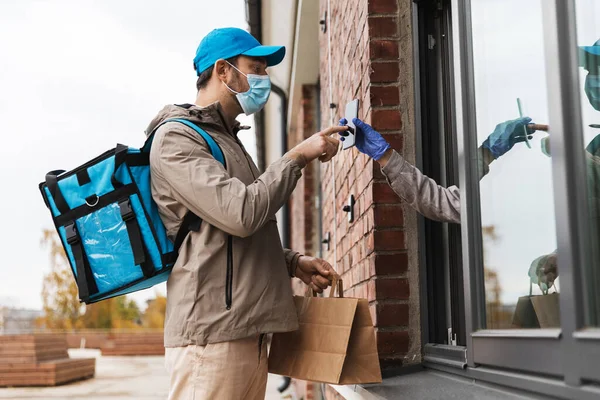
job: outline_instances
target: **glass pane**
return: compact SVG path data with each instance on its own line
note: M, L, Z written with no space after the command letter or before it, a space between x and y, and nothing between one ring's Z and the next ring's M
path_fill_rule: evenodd
M576 2L578 42L579 48L579 64L584 143L585 147L582 151L582 155L586 160L587 184L591 222L591 243L595 261L584 270L584 279L587 289L587 325L600 326L600 268L598 254L599 233L600 225L600 95L600 3L596 0L579 0Z
M487 321L487 329L544 328L560 326L556 258L556 241L551 166L551 159L545 153L546 134L548 115L542 17L542 0L481 0L471 2L472 8L476 102L481 203ZM534 132L533 123L542 125Z

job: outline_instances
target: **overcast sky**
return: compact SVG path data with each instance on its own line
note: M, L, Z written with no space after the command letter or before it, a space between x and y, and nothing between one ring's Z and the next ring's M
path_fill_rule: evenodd
M51 169L71 169L113 147L119 142L135 147L142 146L146 125L165 104L191 102L195 100L195 75L192 62L198 43L205 34L216 27L235 26L246 29L244 0L201 1L197 0L97 0L38 0L0 1L0 124L2 143L0 150L0 211L2 215L0 233L0 305L33 308L41 308L42 275L49 270L47 252L40 247L41 231L46 228L53 228L52 221L39 193L38 184ZM252 129L239 134L249 149L256 148ZM154 289L133 296L140 302L154 295ZM244 117L239 120L250 126L251 121ZM162 284L157 290L166 292Z

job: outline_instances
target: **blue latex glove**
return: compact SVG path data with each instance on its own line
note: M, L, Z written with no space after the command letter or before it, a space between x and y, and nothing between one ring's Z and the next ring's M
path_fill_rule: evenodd
M482 148L487 148L493 156L496 159L508 152L517 143L525 141L526 137L524 129L532 120L528 117L525 117L508 121L498 124L495 129L482 144ZM527 134L529 135L534 133L533 129L527 128Z
M380 159L390 147L389 143L382 137L380 133L373 129L370 125L365 123L357 118L354 118L352 121L356 127L355 138L355 145L360 152L376 160ZM340 121L340 125L347 125L347 120L343 117ZM340 132L340 140L345 141L344 132Z

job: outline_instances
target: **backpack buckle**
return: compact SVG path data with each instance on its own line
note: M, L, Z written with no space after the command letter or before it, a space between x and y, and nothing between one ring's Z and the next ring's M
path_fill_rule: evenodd
M127 222L128 221L135 219L135 214L132 209L130 200L128 197L128 199L120 201L118 204L120 209L120 211L123 221Z
M66 236L67 243L72 246L73 245L79 242L79 240L76 227L75 222L73 222L65 226Z

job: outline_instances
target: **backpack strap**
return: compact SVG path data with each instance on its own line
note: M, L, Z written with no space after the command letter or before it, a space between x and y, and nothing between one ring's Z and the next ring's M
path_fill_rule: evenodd
M211 135L192 122L188 120L180 118L175 118L173 119L167 119L155 127L141 150L144 152L149 152L152 142L155 133L160 126L169 122L177 122L186 125L198 133L206 142L213 157L225 167L226 167L226 163L223 151ZM186 237L191 231L195 232L199 231L202 221L202 219L191 211L188 210L183 219L174 242L174 255L177 255L178 251Z
M225 166L225 160L224 155L221 149L212 136L202 129L193 123L188 120L182 119L176 118L178 119L170 119L163 122L163 123L172 122L178 122L183 124L195 130L199 134L201 135L208 145L211 153L215 159Z
M149 153L156 131L163 125L170 122L176 122L181 123L191 128L199 134L205 141L209 147L209 149L214 158L226 167L226 163L224 155L220 147L211 135L192 122L182 118L174 118L172 119L168 119L163 121L154 128L148 137L142 148L140 150L144 153Z
M99 291L83 247L83 243L77 229L75 221L71 221L65 228L66 241L71 248L75 262L76 274L76 281L80 300L84 301L91 296Z

